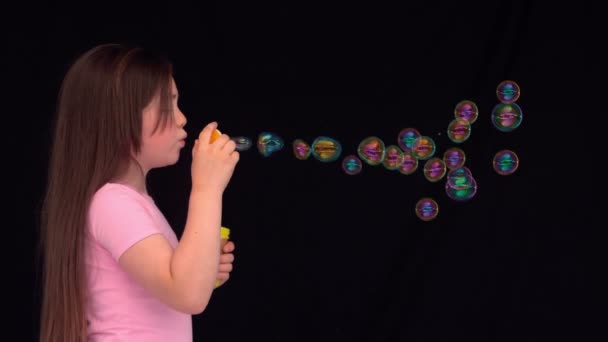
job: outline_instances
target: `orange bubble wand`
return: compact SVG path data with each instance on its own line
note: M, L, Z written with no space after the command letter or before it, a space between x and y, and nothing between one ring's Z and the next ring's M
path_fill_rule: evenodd
M222 133L217 129L215 129L212 133L210 140L210 143L213 143L216 139L220 137Z

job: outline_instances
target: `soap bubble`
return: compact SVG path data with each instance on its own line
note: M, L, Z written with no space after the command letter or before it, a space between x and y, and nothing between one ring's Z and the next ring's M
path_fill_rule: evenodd
M503 132L509 132L514 130L519 127L521 123L523 118L523 114L521 108L517 104L513 103L509 104L505 104L501 103L496 105L492 111L492 122L495 127L499 130Z
M436 149L436 145L433 139L427 136L421 136L415 140L412 146L412 151L415 157L420 160L426 160L434 156Z
M458 103L455 108L455 119L462 119L468 121L471 125L477 120L479 111L477 105L473 101L467 100L463 100Z
M477 183L471 171L466 167L461 167L449 171L446 178L445 189L447 195L450 198L457 201L466 201L474 197L477 192Z
M418 167L419 163L418 160L411 151L408 151L403 153L403 159L401 164L399 167L399 172L405 175L409 175L416 171Z
M292 144L293 148L293 152L296 158L300 160L304 160L308 159L311 154L311 149L310 145L303 140L301 139L295 139Z
M246 151L250 149L252 145L252 141L248 137L240 136L231 138L235 143L236 145L236 150L239 151Z
M448 149L444 152L443 159L446 165L450 170L461 167L465 164L466 156L464 151L460 148L456 147L453 147Z
M379 164L383 162L386 153L385 148L385 144L379 137L371 136L361 141L358 147L357 152L359 157L368 164L374 166Z
M274 153L279 151L284 147L284 143L283 139L279 136L273 133L269 132L261 132L258 137L257 146L258 150L263 157L268 157Z
M468 120L460 119L453 119L448 126L447 133L450 140L456 143L461 143L465 141L470 137L471 131L471 125Z
M421 135L417 129L413 128L405 128L399 132L397 140L398 142L399 147L405 152L406 151L411 151L414 141L421 136Z
M500 151L496 153L493 159L493 167L496 172L501 175L510 175L514 173L518 169L519 163L519 159L516 153L510 150L505 149Z
M447 167L444 161L439 158L435 157L426 161L424 166L423 171L425 178L431 182L436 182L443 178L446 174Z
M520 95L520 89L519 85L515 82L510 80L506 80L499 83L496 90L497 97L500 102L505 104L509 104L514 102L518 100Z
M395 170L399 168L402 163L403 159L403 153L400 148L396 145L391 145L386 147L386 153L383 162L384 167L389 170Z
M355 155L351 154L344 157L342 164L342 168L345 173L349 175L354 175L359 174L362 170L362 161Z
M434 199L429 197L421 198L417 203L415 207L415 212L418 218L424 221L430 221L434 219L438 216L439 208L438 204Z

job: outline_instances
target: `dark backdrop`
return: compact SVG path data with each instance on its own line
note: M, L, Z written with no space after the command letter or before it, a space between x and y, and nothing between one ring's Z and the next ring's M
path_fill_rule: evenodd
M60 82L71 59L94 45L107 42L130 42L165 51L175 64L181 106L189 121L186 128L192 138L208 122L216 119L222 132L255 140L261 131L275 132L285 140L285 149L266 158L253 148L243 154L225 196L223 223L230 228L237 247L232 279L215 293L205 313L194 318L195 338L204 341L471 341L545 341L585 334L584 265L579 250L590 226L599 179L593 172L591 150L599 139L589 130L600 125L599 112L584 109L588 99L586 85L597 67L588 48L587 9L577 3L562 7L530 1L490 1L473 4L458 2L414 2L397 5L305 3L204 3L198 8L164 4L136 10L102 2L81 7L47 5L30 12L9 29L8 54L18 110L14 112L20 149L13 162L19 166L18 222L14 256L19 289L25 292L14 314L24 340L33 340L38 330L39 291L38 270L34 262L37 215L45 181L51 119ZM432 183L423 178L421 167L412 176L365 165L361 174L349 177L341 170L340 160L330 163L295 159L290 146L295 138L311 141L322 134L341 141L344 155L354 153L360 140L373 134L394 145L400 129L413 127L437 141L437 156L453 145L463 148L478 184L478 194L465 204L447 198L443 181ZM178 165L150 173L150 190L179 235L186 219L191 139ZM519 103L524 115L522 125L510 134L496 130L489 119L499 81L514 80L522 87ZM458 145L446 138L447 124L453 119L455 104L464 99L475 101L481 111L468 141ZM518 153L521 162L516 174L501 177L491 168L493 154L506 147ZM438 218L424 223L413 213L416 200L428 196L435 198L440 207Z

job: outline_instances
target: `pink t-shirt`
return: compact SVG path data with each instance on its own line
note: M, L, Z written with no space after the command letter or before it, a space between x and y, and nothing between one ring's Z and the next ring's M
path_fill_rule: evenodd
M162 234L175 249L178 243L176 235L150 196L142 194L127 186L113 183L108 183L99 189L93 197L89 212L89 236L87 247L86 266L88 271L88 302L87 311L89 342L116 342L120 341L139 342L192 342L192 316L175 310L158 300L137 283L122 269L118 262L119 257L132 245L153 234Z

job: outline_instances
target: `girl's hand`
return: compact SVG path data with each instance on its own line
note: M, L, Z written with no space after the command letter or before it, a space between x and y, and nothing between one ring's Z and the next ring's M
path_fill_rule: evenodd
M191 167L192 187L192 191L216 191L223 192L232 176L235 167L240 157L234 141L230 139L228 135L223 134L212 143L210 142L212 134L217 127L217 122L212 122L202 129L197 140L195 142L192 152L192 163Z

